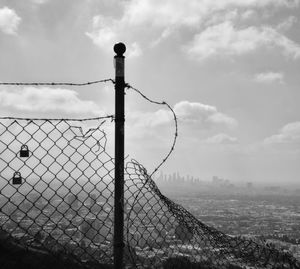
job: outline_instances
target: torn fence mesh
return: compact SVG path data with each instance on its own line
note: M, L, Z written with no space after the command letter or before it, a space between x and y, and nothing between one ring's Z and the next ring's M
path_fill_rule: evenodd
M96 267L100 264L113 264L114 161L111 154L113 146L107 139L106 132L111 126L111 117L82 120L39 120L6 118L0 120L0 228L22 245L48 252L54 255L65 255L88 267ZM231 264L256 268L299 268L299 263L291 254L278 250L273 246L245 238L229 236L199 221L181 206L173 202L162 194L143 166L133 159L126 164L125 179L125 202L124 206L125 220L125 253L124 262L129 266L140 268L161 268L171 262L193 264L208 264L217 268L226 268Z

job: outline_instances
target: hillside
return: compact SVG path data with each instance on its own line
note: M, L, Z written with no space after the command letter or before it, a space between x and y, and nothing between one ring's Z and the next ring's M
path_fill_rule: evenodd
M37 249L31 248L27 248L21 245L16 241L10 237L4 230L0 230L0 269L49 269L82 269L86 267L81 264L77 263L72 257L68 257L64 255L53 256L53 254L49 254L45 251ZM105 265L99 265L98 263L97 268L102 269L108 269L113 267Z

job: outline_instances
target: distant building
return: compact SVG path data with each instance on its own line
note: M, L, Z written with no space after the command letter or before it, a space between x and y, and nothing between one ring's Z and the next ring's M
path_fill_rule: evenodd
M252 189L253 187L253 183L251 182L247 182L246 186L248 187L246 188Z
M219 184L223 182L223 179L218 177L219 176L213 176L212 178L212 182L215 184Z

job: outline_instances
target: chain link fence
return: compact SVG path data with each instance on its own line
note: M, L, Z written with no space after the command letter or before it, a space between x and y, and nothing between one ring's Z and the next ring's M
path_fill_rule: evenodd
M106 135L101 129L106 119L100 118L96 120L87 120L82 122L63 120L27 120L5 119L0 121L0 210L0 224L2 229L8 232L20 242L32 247L45 249L53 253L65 252L70 253L80 261L87 261L91 260L108 264L112 262L112 250L111 246L112 238L113 220L112 216L113 208L113 181L114 163L112 158L106 151ZM95 124L95 127L84 130L82 124L86 129L91 124Z
M231 237L203 223L186 210L163 195L158 188L143 166L135 161L133 161L127 164L126 170L128 178L126 184L128 193L127 204L127 227L126 233L127 237L127 243L132 251L130 253L131 262L138 268L187 268L294 268L300 268L300 263L289 253L276 249L274 245L248 238L238 237Z
M0 225L2 230L7 232L21 244L34 250L43 250L55 255L68 255L84 266L95 268L101 264L113 264L113 219L114 161L110 154L105 131L105 125L111 122L111 116L104 118L81 120L40 120L5 118L0 120ZM125 251L124 262L128 268L241 268L246 265L250 268L299 268L299 262L289 254L276 249L272 246L250 239L230 237L198 220L183 208L162 195L144 167L133 159L127 163L125 174Z
M106 137L107 128L111 128L114 115L89 119L27 119L7 117L0 119L0 238L9 238L32 253L47 253L55 257L62 257L71 262L69 267L75 268L74 262L81 267L94 268L107 268L113 265L114 197L114 160L111 154L112 145ZM150 99L137 89L126 83L126 89L134 91L153 104L167 106L173 115L175 126L174 138L170 150L162 161L152 173L148 173L142 165L134 160L127 162L125 171L124 202L125 223L124 228L124 264L129 268L300 268L299 262L290 254L277 249L273 246L247 238L231 237L203 223L192 215L181 206L173 202L162 194L151 177L168 158L174 149L178 133L176 114L166 102L158 102ZM114 81L109 79L84 83L0 83L0 85L35 86L81 86Z

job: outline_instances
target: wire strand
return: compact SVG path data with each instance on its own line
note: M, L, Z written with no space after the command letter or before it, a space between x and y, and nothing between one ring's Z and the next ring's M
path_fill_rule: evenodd
M134 91L144 98L146 100L149 102L154 104L167 106L168 108L171 112L173 116L175 128L175 131L173 141L170 149L167 154L163 159L156 167L150 175L151 178L155 172L156 173L161 166L168 160L173 151L174 151L177 140L178 134L178 122L177 117L174 111L170 105L167 102L163 101L156 101L148 97L139 90L138 89L133 87L129 84L127 83L125 86L125 87Z
M95 84L110 82L115 83L113 79L109 78L110 79L105 79L87 82L81 83L62 82L0 82L0 85L7 86L85 86Z
M114 115L107 115L103 116L90 118L84 118L80 119L76 118L36 118L10 117L0 117L1 120L12 120L37 121L67 121L82 122L87 121L100 120L110 118L113 120L115 119Z

